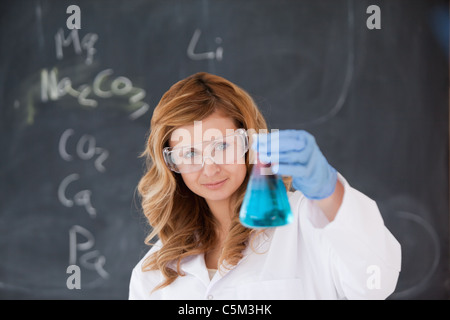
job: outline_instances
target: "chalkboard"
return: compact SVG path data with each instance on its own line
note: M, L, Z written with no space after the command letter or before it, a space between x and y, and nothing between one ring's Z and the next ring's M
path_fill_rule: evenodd
M136 186L144 170L144 162L138 155L143 150L152 112L164 92L175 82L200 70L220 75L238 84L251 94L267 119L270 129L305 129L314 134L327 159L353 186L377 201L386 224L402 245L402 269L397 288L391 299L450 299L449 252L449 76L448 55L439 39L448 22L440 29L433 24L436 10L448 11L447 1L381 1L331 0L312 1L262 0L173 0L155 1L133 0L58 1L54 0L14 0L0 3L0 299L127 299L130 271L147 250L143 242L149 229L140 209ZM68 289L68 265L80 266L81 289ZM66 23L71 14L65 12L70 4L80 7L80 29L69 29ZM380 8L380 28L369 28L370 4Z

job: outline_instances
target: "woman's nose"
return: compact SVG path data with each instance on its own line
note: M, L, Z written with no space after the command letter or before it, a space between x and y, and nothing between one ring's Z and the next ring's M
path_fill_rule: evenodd
M203 169L203 173L208 176L212 176L218 172L219 170L220 172L220 166L216 164L212 158L210 157L209 157L204 160Z

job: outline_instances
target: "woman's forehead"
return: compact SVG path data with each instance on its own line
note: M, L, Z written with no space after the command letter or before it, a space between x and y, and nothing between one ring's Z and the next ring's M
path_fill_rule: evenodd
M169 143L169 146L174 147L181 147L201 145L204 143L212 141L227 136L231 135L235 133L237 128L227 128L223 130L216 128L209 128L205 130L199 131L201 130L191 132L182 128L179 128L172 133Z
M169 140L169 146L175 147L187 146L217 139L234 133L237 128L232 118L220 116L221 115L212 114L212 115L202 120L196 121L193 124L179 127L173 131Z

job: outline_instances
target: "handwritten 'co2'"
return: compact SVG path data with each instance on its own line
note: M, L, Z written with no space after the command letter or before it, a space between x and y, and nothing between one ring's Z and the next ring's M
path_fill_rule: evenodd
M76 147L76 153L79 158L83 160L88 160L92 159L96 155L98 155L95 160L94 164L97 171L101 172L105 172L106 169L103 163L109 156L109 151L103 148L96 146L96 141L94 137L85 133L78 141ZM67 150L67 142L69 138L75 133L73 129L66 129L60 137L58 150L61 158L67 161L71 161L73 157Z

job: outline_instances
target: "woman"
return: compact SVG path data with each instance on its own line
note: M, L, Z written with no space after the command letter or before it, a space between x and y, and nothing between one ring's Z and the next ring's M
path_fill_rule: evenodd
M205 73L198 73L176 83L164 94L151 119L151 130L144 154L147 158L148 169L138 185L144 213L153 230L145 241L153 246L134 269L131 276L129 299L384 299L394 291L400 270L400 245L385 227L376 203L351 187L328 163L310 133L298 130L280 130L276 169L283 177L287 190L297 189L287 192L294 217L293 222L283 227L260 229L247 228L239 221L239 212L253 163L247 144L258 150L261 160L271 161L273 157L268 142L275 138L272 133L265 136L269 138L250 141L246 132L260 132L267 128L264 118L249 95L239 87L220 77ZM232 146L233 152L224 151L224 141L245 141ZM150 242L157 236L159 240L155 243Z

